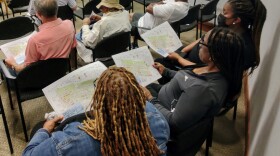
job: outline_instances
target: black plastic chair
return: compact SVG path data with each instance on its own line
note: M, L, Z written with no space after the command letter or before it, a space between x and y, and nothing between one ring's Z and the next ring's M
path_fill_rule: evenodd
M209 150L212 132L212 128L213 118L205 118L201 120L201 121L189 128L179 134L175 136L171 136L171 141L168 142L167 147L167 155L170 156L194 156L199 150L204 142L206 141L206 150L205 154L206 156L209 154Z
M217 5L219 1L220 0L211 0L201 8L199 17L200 25L200 38L202 35L202 23L205 22L209 21L213 19L214 19L214 28L216 25L216 11Z
M130 11L131 9L133 13L133 0L120 0L119 2L125 9L126 10Z
M201 5L200 4L198 5L192 6L189 10L187 15L182 19L180 21L180 28L179 32L178 34L180 39L180 33L184 32L189 31L196 27L196 40L198 37L198 18Z
M63 6L59 6L58 8L57 17L62 18L60 19L65 20L67 19L73 21L73 25L75 26L74 14L72 9L67 5Z
M0 23L0 40L5 40L14 39L25 35L34 31L35 29L31 19L27 17L18 16L20 17L16 17L5 20L1 22Z
M86 16L91 14L93 10L96 14L100 13L100 10L95 7L102 1L100 0L92 0L90 1L89 1L85 6L83 1L82 0L83 4L83 5L82 9L80 6L79 8L81 9L79 9L75 11L74 10L74 15L79 18L82 19L84 19Z
M106 65L108 67L112 65L114 65L114 61L113 61L111 56L122 52L127 51L127 47L129 47L129 49L131 49L130 44L130 32L121 32L112 35L106 38L105 38L96 45L94 49L92 49L93 54L92 52L93 61L100 61Z
M12 0L8 5L8 6L11 10L13 14L13 18L15 13L20 13L21 15L21 12L27 12L28 10L28 8L30 0Z
M144 7L144 14L146 11L145 9L146 7L147 6L151 3L155 3L160 1L162 0L133 0L136 2L143 5Z
M3 61L0 61L0 66L4 75L4 77L6 80L9 95L10 93L11 95L10 89L11 91L11 82L13 85L15 90L19 108L21 119L25 137L25 140L28 141L27 131L23 113L22 106L22 102L36 98L44 95L42 91L43 88L60 78L64 76L69 69L69 59L67 58L54 58L56 59L51 59L39 61L31 64L26 67L15 76L11 75L11 74L6 66ZM12 101L11 98L10 101Z
M2 114L2 117L5 130L9 146L11 154L13 154L13 146L12 144L10 135L7 122L3 106L1 96L0 97L0 114Z

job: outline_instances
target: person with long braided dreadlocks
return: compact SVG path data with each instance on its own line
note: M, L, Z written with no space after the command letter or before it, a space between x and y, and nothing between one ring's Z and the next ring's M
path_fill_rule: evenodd
M102 155L107 156L151 156L165 155L166 148L166 144L169 138L169 126L163 115L150 103L146 102L145 95L141 87L136 80L132 73L123 68L114 67L110 67L103 73L98 80L92 102L90 113L94 117L88 116L82 123L78 122L72 122L68 124L60 131L53 132L56 123L64 117L58 117L52 120L47 121L42 128L37 131L24 151L22 155L86 155L97 156Z
M249 70L249 74L253 72L255 68L257 68L260 62L259 49L261 34L264 23L266 19L266 8L260 0L228 0L225 4L222 11L219 15L217 19L219 27L227 27L239 35L243 39L245 43L244 60L244 70ZM185 66L196 64L200 64L204 63L199 59L199 44L200 38L182 49L175 52L170 53L167 58L159 58L154 61L159 62L170 69L174 70L178 70L178 67L181 68ZM164 84L170 80L168 79L162 79L158 82Z
M164 115L169 124L171 137L177 136L185 130L206 118L211 118L219 112L226 98L232 98L240 92L242 86L243 70L243 60L244 44L241 38L234 32L227 28L216 27L207 33L204 38L201 38L200 43L199 56L201 60L205 65L204 66L192 67L177 71L171 70L156 62L154 66L162 75L172 78L171 81L164 85L156 84L150 85L143 89L147 99Z

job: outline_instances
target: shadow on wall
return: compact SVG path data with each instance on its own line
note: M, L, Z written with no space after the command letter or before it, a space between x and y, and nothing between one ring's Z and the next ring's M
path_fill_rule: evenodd
M265 97L270 97L266 94L268 94L269 86L271 78L273 65L276 63L273 63L280 60L277 60L277 50L280 49L279 45L279 41L280 37L278 33L275 33L274 37L273 37L271 46L269 52L267 52L262 61L259 72L259 75L257 76L255 84L256 84L252 90L252 94L251 95L255 97L251 101L251 107L250 109L252 113L251 115L251 119L254 118L254 121L260 121L260 118L263 110L265 106L263 104L265 103L266 99ZM257 139L259 140L256 146L254 147L258 147L254 153L258 153L258 155L264 155L265 150L267 146L261 146L263 145L267 145L267 144L271 130L272 131L276 118L279 107L280 96L279 96L275 98L275 100L270 107L271 110L267 113L269 115L269 119L267 118L265 119L270 121L265 123L258 134L261 134L259 138ZM260 123L252 123L251 121L250 125L250 129L252 130L257 130L258 124ZM251 135L250 137L250 141L252 144L252 140L255 136L255 131L254 132L250 131ZM275 32L279 32L280 30L280 21L277 25ZM279 88L276 95L280 95L280 90ZM260 104L258 105L254 105L254 103ZM275 84L278 85L280 84Z

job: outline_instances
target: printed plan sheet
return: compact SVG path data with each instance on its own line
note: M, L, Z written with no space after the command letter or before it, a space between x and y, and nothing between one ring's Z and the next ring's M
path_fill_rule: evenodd
M84 107L84 111L89 109L89 105L92 99L94 91L94 83L96 80L107 68L105 65L98 61L87 65L80 68L70 73L53 83L43 89L43 91L47 99L53 108L56 113L62 114L69 109L72 108L73 105L80 104Z
M0 47L2 51L5 55L7 57L13 57L16 61L17 64L20 64L24 62L25 56L25 52L27 44L27 43L29 39L35 32L34 32L27 36L14 41L4 44L1 46Z
M152 66L154 63L152 56L148 48L145 46L146 47L142 47L118 54L112 56L113 59L117 67L123 67L133 73L139 83L143 86L145 86L161 78L161 76L157 70Z
M164 57L168 56L168 52L169 53L173 52L182 46L182 44L180 40L175 32L168 22L164 22L164 23L141 35L141 36L150 47L156 52Z

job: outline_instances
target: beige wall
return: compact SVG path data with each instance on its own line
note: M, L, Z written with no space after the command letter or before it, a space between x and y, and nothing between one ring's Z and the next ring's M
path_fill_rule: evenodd
M249 80L249 85L251 97L251 105L250 109L251 113L250 118L251 118L250 127L250 148L249 155L254 156L268 156L279 155L280 151L280 83L280 32L280 12L279 14L280 0L262 0L265 5L267 9L267 18L262 35L261 44L261 63L257 71L253 73Z

